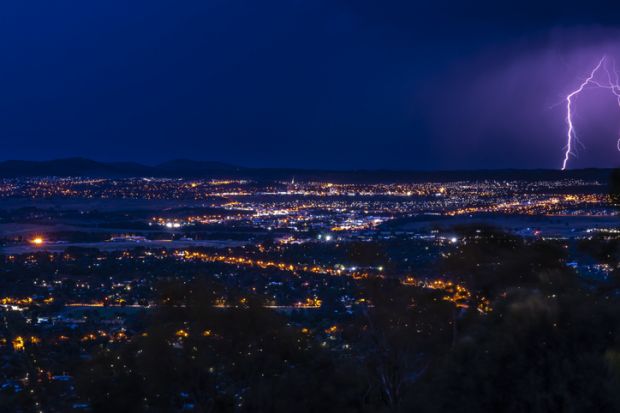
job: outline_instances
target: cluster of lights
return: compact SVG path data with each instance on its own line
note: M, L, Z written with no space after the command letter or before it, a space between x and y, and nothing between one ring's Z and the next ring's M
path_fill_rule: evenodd
M370 277L368 273L355 271L347 274L340 265L336 268L323 267L318 265L303 265L273 261L269 260L254 259L245 257L237 257L225 255L213 255L200 252L181 251L176 254L186 260L199 260L205 262L210 262L267 269L271 268L277 270L290 272L296 275L300 272L307 272L317 274L329 275L333 276L348 275L356 279L366 278Z
M456 307L463 308L469 308L472 302L476 304L476 309L482 313L487 313L491 311L490 301L486 297L474 296L471 291L467 289L464 285L447 280L436 279L434 280L419 280L411 276L407 276L401 281L405 285L443 291L446 295L441 298L446 301L452 302Z

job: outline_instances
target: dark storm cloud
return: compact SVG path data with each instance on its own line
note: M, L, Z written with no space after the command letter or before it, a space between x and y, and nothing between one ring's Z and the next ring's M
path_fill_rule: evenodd
M619 11L597 2L588 2L587 9L575 2L514 2L383 2L331 0L150 2L85 2L64 0L56 2L17 2L0 6L0 91L0 142L3 146L2 158L47 158L78 155L104 159L131 159L153 162L175 157L218 160L248 165L376 168L380 167L425 168L519 166L556 166L556 159L546 153L561 150L562 114L546 107L574 84L589 62L577 59L614 42ZM546 155L532 155L532 138L549 142L539 146ZM498 145L498 135L507 143Z

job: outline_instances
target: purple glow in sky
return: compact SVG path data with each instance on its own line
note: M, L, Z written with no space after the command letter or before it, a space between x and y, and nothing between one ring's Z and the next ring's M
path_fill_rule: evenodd
M579 140L575 130L573 119L573 114L574 110L573 105L576 97L587 88L600 88L609 90L616 98L620 107L620 77L616 69L615 60L610 60L607 56L603 56L588 76L580 85L576 90L566 96L567 107L566 121L568 126L567 135L567 143L561 170L566 170L570 156L574 154L573 147ZM616 147L620 152L620 137L616 143ZM600 79L600 71L604 71L603 79Z
M434 82L430 82L428 95L432 95L427 114L429 121L428 128L434 136L433 148L458 147L458 151L441 151L441 163L452 168L465 168L473 164L484 164L491 168L565 168L616 167L620 165L620 155L613 147L620 146L618 132L620 128L620 83L617 79L615 62L620 56L620 31L604 29L572 29L559 31L534 44L528 41L511 47L483 52L475 59L468 62L457 62L451 71L439 73Z

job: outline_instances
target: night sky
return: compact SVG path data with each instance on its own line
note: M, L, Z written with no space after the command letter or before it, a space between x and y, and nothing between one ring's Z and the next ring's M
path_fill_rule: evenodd
M0 7L0 159L46 159L80 156L106 161L133 160L151 164L177 158L227 162L245 166L331 168L459 169L464 168L560 168L565 142L565 96L579 84L603 53L620 60L620 7L594 1L442 2L339 0L65 1L26 1L4 2ZM583 143L569 167L618 166L620 154L615 148L620 131L620 108L612 96L592 89L577 100L576 127Z

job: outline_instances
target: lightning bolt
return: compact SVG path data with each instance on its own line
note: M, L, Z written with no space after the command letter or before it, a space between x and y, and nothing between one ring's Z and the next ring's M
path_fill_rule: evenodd
M567 135L567 144L565 148L565 152L561 170L565 170L570 156L575 156L573 149L574 144L579 141L578 137L575 130L573 119L573 106L575 98L584 90L590 88L600 88L609 90L615 96L620 108L620 79L616 69L615 60L611 60L612 67L611 71L608 66L610 60L607 56L603 56L592 70L587 78L580 84L578 88L566 96L566 110L567 108L566 122L568 126ZM597 79L597 73L601 70L605 70L606 76L603 81ZM615 145L620 152L620 137Z

